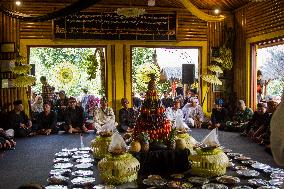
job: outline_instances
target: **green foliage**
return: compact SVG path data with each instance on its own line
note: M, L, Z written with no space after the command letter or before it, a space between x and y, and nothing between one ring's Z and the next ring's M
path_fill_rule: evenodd
M87 73L87 69L90 64L89 57L94 54L96 48L31 48L30 53L30 63L36 65L36 77L37 81L35 86L33 86L33 90L41 93L41 84L39 80L40 76L46 76L50 85L55 87L57 91L61 90L65 90L68 96L79 96L82 91L82 88L88 88L89 92L98 96L101 86L100 76L95 78L96 79L88 80L89 74ZM58 71L55 71L65 62L72 64L72 69L74 72L74 80L72 80L72 85L68 85L65 83L56 79ZM97 70L99 75L100 75L100 70Z
M156 65L152 63L145 63L141 65L140 65L137 70L136 77L137 90L140 91L146 91L147 89L148 83L150 80L149 74L154 74L155 76L155 78L159 78L160 74L159 67Z

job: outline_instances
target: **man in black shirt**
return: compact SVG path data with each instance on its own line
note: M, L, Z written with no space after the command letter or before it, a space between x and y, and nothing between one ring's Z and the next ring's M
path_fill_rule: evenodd
M128 100L126 98L122 98L121 101L121 105L122 103L123 108L119 110L119 122L118 131L121 132L126 132L128 128L133 128L137 118L138 114L133 108L128 108L128 104L129 104Z
M168 92L166 91L164 91L163 96L164 94L164 98L161 99L162 105L166 108L174 106L173 105L173 99L169 97Z
M85 120L84 111L82 107L77 105L76 99L74 97L70 97L69 99L69 103L68 107L65 112L65 121L66 125L65 128L66 132L71 133L86 132L89 130L85 127L84 122Z
M22 100L17 100L13 102L14 108L11 112L10 111L8 116L9 118L9 127L10 129L14 129L15 133L15 137L25 137L31 135L32 131L33 133L32 127L32 123L30 119L28 117L23 110Z
M57 116L56 112L52 111L51 108L51 103L48 101L46 101L45 103L44 101L43 108L45 110L38 115L38 133L41 134L45 135L56 134L58 133L58 129L56 126L57 120Z
M212 109L211 119L211 123L208 128L211 129L218 128L223 129L225 126L226 121L228 121L228 111L223 107L224 103L223 99L219 98L215 100L215 105L216 107Z

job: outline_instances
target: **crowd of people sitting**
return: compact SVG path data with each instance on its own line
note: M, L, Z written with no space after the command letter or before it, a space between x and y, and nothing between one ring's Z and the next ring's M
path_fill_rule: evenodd
M108 106L107 97L97 98L93 95L89 94L87 89L83 89L83 94L78 98L72 97L67 97L64 90L59 91L58 95L54 95L51 88L46 81L46 78L41 78L43 86L41 94L32 94L30 102L31 108L31 117L30 119L23 109L22 101L18 100L14 101L12 110L7 109L1 112L1 119L0 140L0 149L12 149L16 144L12 137L24 137L36 135L45 135L56 134L61 130L67 133L85 133L91 130L96 130L109 121L115 122L115 114L112 108ZM198 100L198 97L193 90L187 90L184 96L178 95L173 98L169 95L168 91L164 91L160 101L161 105L166 109L165 116L174 123L177 116L181 116L188 127L203 128L211 129L216 128L227 131L236 131L241 132L241 135L249 137L254 141L260 144L266 145L267 149L271 148L269 139L270 133L270 120L279 102L272 99L266 102L258 103L257 109L254 113L251 108L247 107L243 100L239 100L237 104L237 108L231 117L223 99L219 98L215 100L215 106L212 110L211 118L206 117ZM118 114L118 124L116 128L120 132L125 132L132 129L134 126L144 99L143 92L138 98L133 92L132 97L132 108L128 107L129 103L128 99L124 98L121 99L121 108Z

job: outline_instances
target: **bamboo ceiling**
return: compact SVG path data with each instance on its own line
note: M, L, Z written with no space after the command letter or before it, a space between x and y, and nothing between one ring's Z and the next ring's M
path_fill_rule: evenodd
M200 9L204 9L211 10L217 8L221 10L228 11L232 11L243 6L254 0L190 0L192 3ZM102 0L93 7L109 7L107 8L114 7L125 7L130 6L147 7L147 1L148 0ZM62 5L67 5L76 1L78 0L39 0L21 0L22 4L20 8L19 6L19 11L21 8L40 5L41 6L48 6L53 5L54 8L58 5L61 9ZM156 4L155 7L148 7L150 9L168 9L172 10L177 9L184 9L184 7L180 2L179 0L156 0ZM15 0L1 0L2 4L6 5L13 4Z

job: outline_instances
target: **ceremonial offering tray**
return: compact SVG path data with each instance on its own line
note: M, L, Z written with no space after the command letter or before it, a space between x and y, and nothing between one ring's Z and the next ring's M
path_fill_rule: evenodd
M93 165L92 163L81 163L74 166L74 167L78 169L92 169Z
M84 150L81 150L74 152L74 155L80 155L85 154L89 154L89 151Z
M215 148L212 150L205 149L207 150L201 149L196 149L196 154L192 155L189 156L189 161L193 162L192 163L191 168L191 172L193 175L209 177L212 176L220 176L225 174L226 172L226 168L229 164L229 160L227 156L222 150L221 148Z
M229 175L226 175L222 176L218 177L217 176L216 181L223 184L231 184L229 185L233 184L236 184L240 182L240 179L238 177L228 176Z
M54 164L54 168L57 169L66 169L74 167L73 166L73 164L71 163L56 163L58 164Z
M228 189L228 187L227 186L223 184L209 183L204 185L203 184L202 189Z
M48 189L68 189L68 187L63 185L48 185L50 186L46 186L43 188Z
M255 177L259 176L260 173L258 171L247 169L241 169L243 170L238 170L236 171L237 173L238 174L245 177Z
M50 174L50 176L56 175L69 176L70 176L71 172L72 172L71 169L54 169L52 170L51 170L49 174Z
M93 140L91 141L91 145L93 152L94 157L100 159L104 158L108 153L109 155L108 148L108 147L111 141L111 137L110 136L106 137L98 136Z
M96 178L90 177L77 177L73 179L72 178L71 183L75 186L85 187L87 186L94 185L95 179Z
M50 177L47 179L47 181L48 183L54 185L67 185L68 183L69 178L61 175L55 175Z
M255 186L267 186L268 185L268 181L261 179L249 179L248 182L250 185Z
M161 187L166 185L167 183L167 181L160 176L158 175L149 175L148 178L143 180L143 184L150 186L154 186Z
M94 174L93 171L89 170L78 170L74 172L72 172L72 176L81 177L92 176Z
M137 179L138 175L138 172L140 168L140 164L139 161L130 154L128 153L124 153L126 154L111 156L113 155L108 155L104 158L98 162L98 167L101 179L106 183L109 184L120 184L133 181Z
M193 184L202 185L209 183L209 179L202 177L192 177L188 178L188 181Z

